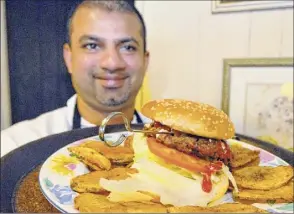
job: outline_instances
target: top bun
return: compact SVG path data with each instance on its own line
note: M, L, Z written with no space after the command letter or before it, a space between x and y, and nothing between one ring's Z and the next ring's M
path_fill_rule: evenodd
M182 132L204 137L218 139L229 139L233 137L235 133L234 125L229 118L226 113L212 106L207 104L184 100L176 99L164 99L162 100L154 100L147 103L143 106L142 110L142 114L149 118L162 124L171 127L171 128Z

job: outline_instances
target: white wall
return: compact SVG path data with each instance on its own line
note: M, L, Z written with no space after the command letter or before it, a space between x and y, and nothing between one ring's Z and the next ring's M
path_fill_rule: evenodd
M293 57L293 9L288 9L218 14L211 14L211 1L137 1L137 7L142 13L146 22L148 37L148 46L151 53L151 60L149 68L151 94L153 99L173 97L184 98L208 103L220 108L221 104L222 74L223 58L273 57Z
M9 74L8 70L7 53L7 43L5 13L5 1L1 1L1 130L7 127L11 124L11 119L10 100L9 93L10 95L9 84L9 79L8 74Z

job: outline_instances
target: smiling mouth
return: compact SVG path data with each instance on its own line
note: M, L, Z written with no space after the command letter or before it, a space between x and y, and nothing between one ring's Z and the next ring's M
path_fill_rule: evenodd
M114 74L116 75L111 75L105 74L107 75L92 74L92 77L96 79L107 80L121 80L125 79L129 77L128 75L120 75Z
M103 87L109 89L115 89L123 87L124 84L126 79L129 77L127 76L97 76L93 75L94 79Z
M95 79L103 80L110 81L118 81L126 79L128 77L122 77L124 78L120 77L114 78L110 78L96 77Z

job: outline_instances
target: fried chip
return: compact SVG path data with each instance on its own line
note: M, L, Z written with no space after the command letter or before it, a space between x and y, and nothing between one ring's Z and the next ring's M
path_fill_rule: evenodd
M108 159L109 159L112 164L115 165L123 166L127 165L133 161L134 156L134 152L132 148L120 146L116 147L109 147L106 145L104 143L92 140L89 140L79 146L93 149L103 155Z
M241 146L237 144L234 144L230 146L230 148L232 152L233 158L231 161L231 167L234 168L240 168L246 166L248 164L253 163L257 165L259 164L259 155L260 151L256 150L251 150L247 148Z
M83 193L74 198L74 203L75 209L79 210L82 213L96 213L109 212L113 213L122 212L126 212L127 208L124 206L118 203L110 202L104 195L100 195L91 193Z
M100 170L103 169L108 170L111 168L111 164L110 160L98 152L93 149L84 147L77 146L75 147L69 147L68 150L75 155L76 155L79 160L88 166L92 169L96 170Z
M111 180L121 180L125 179L129 177L129 174L137 173L138 172L136 169L128 168L115 168L108 171L104 170L105 171L98 171L90 172L90 173L78 176L71 179L70 185L73 190L80 193L84 192L95 193L100 193L107 192L100 185L99 180L100 182L100 178L103 178Z
M237 170L233 172L233 175L236 181L238 187L241 188L261 190L266 190L275 189L282 186L290 181L293 177L293 167L289 166L279 166L275 167L269 166L250 166L252 167L247 167Z
M148 201L144 201L140 202L124 202L120 204L124 205L127 209L127 213L167 213L167 208L163 205L159 203L156 203Z
M83 193L79 195L74 199L75 204L75 208L79 210L81 212L85 212L98 213L107 212L114 213L112 212L131 213L144 213L148 212L157 213L166 213L167 211L166 207L161 204L150 202L125 202L121 203L113 202L109 201L106 196L90 193Z
M134 135L129 135L124 142L124 147L125 147L129 148L133 150L133 146L131 145L133 145L133 141Z
M253 203L281 203L294 202L293 189L293 181L290 181L287 185L280 187L276 189L268 190L259 190L243 189L239 189L239 193L234 193L233 195L234 199Z
M247 167L254 166L259 166L260 162L260 157L257 158L246 164L238 167L232 167L231 170L234 171Z
M253 206L239 203L224 203L226 204L222 204L211 207L203 207L193 206L175 207L171 207L167 208L169 213L195 213L199 212L201 213L205 213L209 212L214 213L218 212L225 213L229 212L230 213L267 213L266 211Z

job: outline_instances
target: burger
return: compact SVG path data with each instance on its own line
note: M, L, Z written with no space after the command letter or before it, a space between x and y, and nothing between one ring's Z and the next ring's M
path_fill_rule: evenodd
M134 158L134 162L131 167L137 169L138 173L132 174L127 179L118 181L103 179L100 180L100 185L105 189L110 191L109 200L117 201L136 200L140 197L145 200L152 200L156 196L160 203L167 205L178 206L207 206L221 198L228 190L230 180L236 191L238 191L235 181L230 171L230 162L232 158L232 154L226 140L232 138L235 133L234 125L226 114L222 111L210 105L191 101L175 99L165 99L161 100L154 100L144 105L142 109L142 114L154 121L144 126L144 130L151 131L146 134L135 134L133 140ZM145 197L147 195L152 198Z

